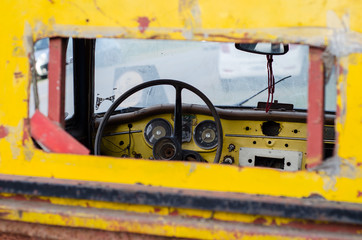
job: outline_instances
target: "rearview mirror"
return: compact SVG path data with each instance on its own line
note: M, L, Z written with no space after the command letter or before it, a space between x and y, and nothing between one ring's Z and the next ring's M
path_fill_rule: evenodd
M252 44L246 43L248 44L242 43L237 43L236 42L235 47L240 50L249 52L254 53L268 55L282 55L288 52L289 48L290 47L286 44L278 43L267 43L261 42L263 43L250 43Z

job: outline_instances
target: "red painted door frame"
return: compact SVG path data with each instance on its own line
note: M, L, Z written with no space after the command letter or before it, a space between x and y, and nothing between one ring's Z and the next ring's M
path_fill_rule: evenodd
M49 43L49 62L48 67L49 71L48 77L49 81L48 114L49 119L57 123L64 128L65 122L65 69L66 55L66 51L68 40L67 38L55 37L57 38L50 38Z
M322 60L323 49L310 47L310 51L309 56L310 60L308 90L308 104L307 127L307 168L311 168L316 166L320 164L324 157L323 145L324 119L324 102L325 90L324 79L323 58Z

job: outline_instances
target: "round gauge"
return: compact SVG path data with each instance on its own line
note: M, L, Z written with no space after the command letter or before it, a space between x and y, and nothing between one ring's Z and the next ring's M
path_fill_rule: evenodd
M169 122L163 119L159 118L155 119L154 119L147 123L147 124L144 131L144 135L145 139L149 144L153 146L154 143L159 139L166 136L171 136L172 130L172 128Z
M211 149L217 146L218 139L216 125L214 121L209 120L205 120L200 123L195 127L194 134L194 139L197 145L202 148L205 149Z

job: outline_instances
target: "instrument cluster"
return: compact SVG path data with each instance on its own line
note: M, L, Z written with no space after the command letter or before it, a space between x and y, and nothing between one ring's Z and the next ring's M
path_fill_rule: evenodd
M182 121L182 142L190 142L192 138L198 147L207 150L215 148L217 145L218 139L216 125L214 121L210 120L204 120L197 124L193 131L193 121L196 117L192 115L184 115ZM156 141L163 137L171 137L173 134L173 130L172 126L168 120L161 118L156 118L148 122L144 130L144 137L146 141L149 145L153 146Z

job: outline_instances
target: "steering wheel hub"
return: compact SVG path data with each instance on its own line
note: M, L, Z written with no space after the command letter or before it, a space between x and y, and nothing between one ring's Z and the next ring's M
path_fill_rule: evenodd
M156 142L153 147L153 155L155 159L164 160L180 160L182 151L180 145L176 140L171 137L163 137Z

